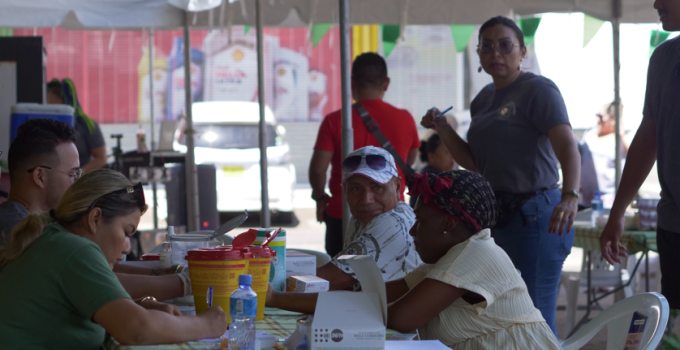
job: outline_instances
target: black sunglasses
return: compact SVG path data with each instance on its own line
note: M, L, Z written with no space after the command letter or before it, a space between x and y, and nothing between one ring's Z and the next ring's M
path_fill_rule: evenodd
M342 163L343 171L348 172L354 171L359 167L361 163L363 158L365 158L367 166L372 169L378 171L384 169L387 163L386 159L382 156L378 155L367 155L363 156L357 155L346 158Z
M127 187L122 189L107 193L99 197L94 201L92 203L89 207L86 213L89 213L92 209L96 207L97 202L101 200L102 198L116 195L127 194L134 194L137 199L142 203L145 204L145 198L142 184L141 182L135 185Z

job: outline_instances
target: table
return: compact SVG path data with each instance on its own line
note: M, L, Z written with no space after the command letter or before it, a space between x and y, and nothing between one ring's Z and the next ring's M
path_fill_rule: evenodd
M630 255L635 254L638 252L657 251L656 231L649 231L625 230L621 239L621 243L627 247L627 253ZM583 225L575 224L575 237L573 246L582 248L585 250L596 251L600 251L600 243L599 239L602 232L603 228L596 227L594 228L589 225Z
M278 339L286 337L295 331L297 327L297 320L305 317L306 315L299 313L292 312L271 308L266 308L264 320L255 322L257 331L264 331ZM202 350L206 350L210 343L202 342L192 342L177 344L154 345L148 346L139 346L121 345L116 340L108 336L104 343L104 349L109 350L184 350L189 349ZM386 337L388 338L397 332L387 328Z
M591 251L600 251L600 237L604 227L592 227L588 224L574 224L575 236L573 246L583 248L584 252L587 276L587 298L586 313L583 317L572 330L568 337L572 335L584 324L590 320L589 315L593 304L627 286L631 283L636 272L642 260L645 260L646 271L649 271L649 262L646 258L650 250L657 252L656 231L644 231L628 230L624 231L620 243L627 247L626 253L630 256L639 252L643 253L641 259L637 261L634 269L630 274L631 278L626 284L618 287L596 298L591 298ZM649 279L648 274L645 277L645 283L646 291L649 292Z

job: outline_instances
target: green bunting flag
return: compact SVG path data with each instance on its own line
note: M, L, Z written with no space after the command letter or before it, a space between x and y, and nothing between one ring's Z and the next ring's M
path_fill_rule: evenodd
M457 52L460 53L465 50L475 29L475 25L451 25L450 28L453 39Z
M650 41L650 56L658 45L667 40L670 34L669 32L660 31L656 30L652 30L651 32Z
M0 28L0 37L9 37L13 36L13 29L11 28Z
M328 32L331 28L333 24L313 24L312 27L312 40L313 48L315 48L318 44Z
M247 25L245 25L244 31L244 35L248 35L247 34L251 28L253 26Z
M525 46L528 46L533 42L535 34L539 25L541 21L541 17L532 17L528 18L523 18L518 20L518 23L524 34Z
M388 57L396 45L398 39L400 35L400 25L382 25L382 37L383 49L384 57Z
M600 19L586 14L584 17L583 43L583 47L586 47L593 38L597 33L605 22Z

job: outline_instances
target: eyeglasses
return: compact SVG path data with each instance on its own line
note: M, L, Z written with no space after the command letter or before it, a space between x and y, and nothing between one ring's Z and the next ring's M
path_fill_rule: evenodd
M143 190L142 184L141 182L135 185L127 187L122 189L107 193L99 197L95 200L91 204L86 212L87 213L91 211L92 209L96 207L97 202L101 200L102 198L116 195L127 194L134 194L136 198L142 203L145 204L145 198Z
M58 170L52 168L47 166L41 166L41 165L27 170L28 173L30 173L34 171L34 170L38 168L42 168L58 172L64 174L65 174L72 178L74 181L81 177L82 173L83 175L83 170L79 168L80 169L75 169L69 172L65 172Z
M515 46L519 47L521 45L516 44L509 40L504 40L496 44L492 42L483 42L478 45L478 49L481 54L489 54L493 52L497 47L499 52L504 55L510 54L514 49Z
M357 155L346 158L342 163L343 171L348 172L355 171L361 164L363 158L367 159L366 160L366 165L370 168L377 171L384 169L387 163L386 159L382 156L378 155L367 155L363 156Z

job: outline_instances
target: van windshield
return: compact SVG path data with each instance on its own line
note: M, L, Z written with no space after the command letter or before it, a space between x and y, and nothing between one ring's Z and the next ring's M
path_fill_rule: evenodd
M225 149L237 148L238 149L259 148L259 125L236 125L214 124L202 124L193 126L196 131L195 138L195 147L199 147ZM267 139L267 147L275 146L281 144L281 139L277 134L275 126L271 125L266 125ZM180 143L185 145L185 138L181 136Z

